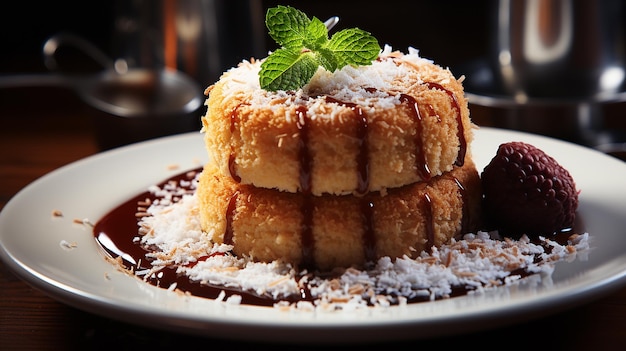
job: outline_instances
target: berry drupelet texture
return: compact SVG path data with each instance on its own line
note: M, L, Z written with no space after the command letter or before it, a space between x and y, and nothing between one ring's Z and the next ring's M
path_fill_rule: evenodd
M496 154L490 162L484 169L481 175L484 197L483 202L487 223L494 229L498 229L503 234L509 236L518 236L524 234L531 236L541 235L546 236L571 228L574 224L578 202L578 192L574 181L570 173L553 158L534 146L523 142L509 142L500 145Z

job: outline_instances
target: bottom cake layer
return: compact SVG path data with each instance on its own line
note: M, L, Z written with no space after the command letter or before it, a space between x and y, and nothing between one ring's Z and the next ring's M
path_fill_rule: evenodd
M200 178L197 191L202 229L213 242L232 244L235 255L250 257L254 260L267 262L281 260L300 268L328 271L336 267L362 266L383 256L396 257L408 256L415 257L421 252L446 243L455 236L476 230L479 223L482 192L478 173L472 159L467 157L464 165L426 182L419 182L399 188L390 189L385 193L370 193L360 197L350 195L338 196L314 196L261 188L237 183L231 177L221 174L214 163L206 163Z

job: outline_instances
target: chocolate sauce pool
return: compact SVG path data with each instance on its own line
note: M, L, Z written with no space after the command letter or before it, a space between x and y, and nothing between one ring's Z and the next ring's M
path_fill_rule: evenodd
M130 271L138 271L153 268L145 254L149 253L135 240L139 235L139 222L142 218L137 216L138 212L145 211L146 204L158 198L147 190L116 206L95 224L93 232L96 241L107 255L113 258L121 259L123 266ZM228 297L232 295L240 295L242 304L266 306L271 306L279 301L268 296L260 296L254 293L237 289L191 281L187 276L176 274L175 267L165 268L153 276L146 278L146 282L166 289L175 283L177 289L199 297L214 299L222 292ZM180 185L181 180L191 181L202 168L198 168L189 172L182 173L170 178L159 184L159 187L174 180ZM308 290L302 290L298 295L280 299L282 301L294 302L313 299ZM571 230L565 230L552 238L562 244L567 241L567 237L571 234ZM462 286L453 288L451 297L464 295L468 292L468 288ZM418 297L407 301L411 303L429 301L429 297ZM510 273L528 276L527 272L522 270ZM574 228L579 232L580 220ZM329 273L324 273L324 277L331 277ZM183 184L191 184L191 182L183 182Z

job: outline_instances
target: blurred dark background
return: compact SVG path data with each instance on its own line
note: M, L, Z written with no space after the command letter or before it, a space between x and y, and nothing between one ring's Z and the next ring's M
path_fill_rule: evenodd
M0 89L3 76L25 73L45 73L51 71L44 64L42 48L47 39L56 33L67 32L81 36L113 59L123 58L132 65L147 66L145 56L152 56L148 65L167 65L167 48L164 43L164 16L174 15L164 9L167 4L192 4L185 14L187 27L169 28L178 39L176 68L190 75L203 89L217 80L223 71L250 57L263 57L277 46L269 36L263 22L266 9L278 5L290 5L322 20L338 15L340 21L334 30L357 27L372 33L381 45L388 44L395 49L405 51L411 46L419 50L421 56L433 60L442 66L451 68L455 77L466 76L465 92L476 93L473 79L482 77L471 65L488 63L495 58L494 52L497 0L467 1L412 1L390 0L385 1L333 0L302 1L288 0L209 0L201 1L167 0L147 1L135 0L95 1L66 0L53 2L6 2L0 16L0 31L2 38L0 49ZM511 99L485 103L469 96L470 108L474 122L481 125L515 129L542 134L592 146L626 141L626 92L622 92L619 101L585 106L590 112L583 116L578 101L553 104L519 104ZM57 50L57 57L64 72L81 72L103 70L99 64L79 50L70 47ZM626 19L626 4L612 0L595 0L588 3L591 8L618 5L620 15ZM184 30L200 36L193 48L184 46ZM136 33L142 27L159 26L160 33L145 32L139 41ZM5 89L0 91L0 105L7 105L11 98ZM577 35L594 35L594 28L577 28ZM626 49L626 39L622 39L617 52L624 57ZM616 31L623 38L625 29L622 21ZM594 18L584 11L579 11L578 18ZM151 52L147 55L140 42L148 43ZM525 5L523 1L512 0L510 4ZM566 88L558 79L550 81Z
M358 27L370 32L383 44L389 44L398 49L405 50L409 45L419 49L422 56L430 58L445 66L452 66L477 56L484 55L487 49L489 1L402 1L394 0L384 1L333 1L329 0L305 1L285 1L264 0L260 2L264 9L280 4L291 5L323 20L333 16L340 16L340 21L336 28ZM113 36L116 16L123 7L136 2L132 0L114 1L88 1L66 0L65 1L23 2L14 1L6 2L0 16L0 31L2 38L0 58L0 73L46 72L42 57L42 45L51 35L63 31L75 33L90 41L111 57L115 55L115 44ZM237 6L244 6L247 1L213 1L226 8L221 14L222 28L230 28L234 34L242 25ZM257 54L249 46L240 48L222 63L223 68L230 67L241 60ZM275 48L275 44L267 36L263 46L264 52ZM91 67L91 62L86 57L84 61L76 60L75 64ZM157 8L161 1L150 1L148 5Z

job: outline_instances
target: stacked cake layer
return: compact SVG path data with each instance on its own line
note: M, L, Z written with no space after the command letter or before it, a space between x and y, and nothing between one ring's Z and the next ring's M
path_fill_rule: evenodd
M349 66L332 73L320 68L309 83L299 90L270 92L260 88L258 82L259 62L244 62L224 74L216 84L208 89L207 114L202 118L206 147L212 160L205 166L198 188L202 226L211 241L233 245L233 252L261 261L282 260L304 268L327 270L337 267L359 266L383 256L400 257L405 255L413 257L463 232L472 230L480 208L480 181L469 151L473 130L462 85L449 71L421 57L412 49L406 54L386 49L372 65L356 67Z

